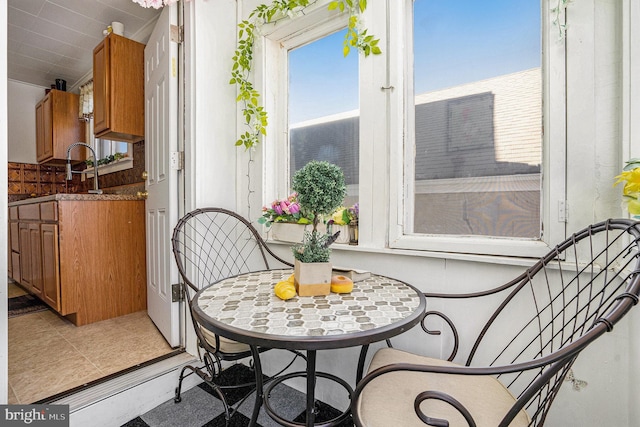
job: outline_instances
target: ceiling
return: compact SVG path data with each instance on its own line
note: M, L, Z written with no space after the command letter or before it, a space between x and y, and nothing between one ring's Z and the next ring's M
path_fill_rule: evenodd
M67 90L89 78L92 67L92 53L94 48L103 38L103 30L114 21L124 23L124 36L145 43L147 42L161 9L144 8L130 0L8 0L8 36L7 63L9 79L46 87L54 84L57 77L67 81Z

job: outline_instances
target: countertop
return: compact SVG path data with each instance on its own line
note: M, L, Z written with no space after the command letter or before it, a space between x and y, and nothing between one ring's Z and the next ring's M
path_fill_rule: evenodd
M19 201L9 203L8 206L14 206L52 201L139 201L144 199L135 195L125 194L70 194L60 193L52 195L39 197L35 197Z

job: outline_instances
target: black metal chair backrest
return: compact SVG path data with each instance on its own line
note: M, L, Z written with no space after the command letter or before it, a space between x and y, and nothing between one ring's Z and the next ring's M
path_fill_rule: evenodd
M515 415L524 407L532 418L531 425L542 425L553 400L575 359L583 349L601 335L609 331L638 301L640 294L640 223L631 220L621 219L601 222L587 227L564 241L521 275L507 284L489 291L463 295L426 294L428 301L433 298L467 298L492 296L499 306L481 330L473 345L468 348L467 366L486 366L488 374L496 375L519 400L509 413ZM459 345L454 326L454 352L448 360L453 360ZM434 315L442 317L441 313L431 311L425 319ZM504 293L508 295L500 300L495 297Z
M195 291L222 279L246 272L268 269L278 265L292 266L293 265L274 254L251 223L241 216L232 211L220 208L201 208L190 212L181 218L174 229L172 240L173 252L180 274L186 285Z

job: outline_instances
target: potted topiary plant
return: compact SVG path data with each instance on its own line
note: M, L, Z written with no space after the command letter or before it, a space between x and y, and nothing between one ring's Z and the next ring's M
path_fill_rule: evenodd
M344 175L341 169L337 166L324 161L311 161L295 173L292 180L292 187L298 196L298 201L302 209L312 216L313 227L311 231L306 231L302 242L292 247L293 254L295 259L294 272L296 288L299 296L326 295L330 292L332 269L329 260L331 250L329 246L335 241L339 234L320 233L317 228L322 216L331 214L342 204L346 191Z

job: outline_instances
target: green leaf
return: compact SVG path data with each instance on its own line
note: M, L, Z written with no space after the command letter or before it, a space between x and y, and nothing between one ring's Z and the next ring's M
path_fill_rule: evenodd
M344 57L347 57L349 55L350 49L349 45L347 44L345 44L343 48L343 53Z
M337 8L338 8L338 3L337 1L333 1L329 3L328 8L329 11L334 10Z
M375 55L381 54L382 52L380 48L376 46L373 46L372 49L372 53Z

